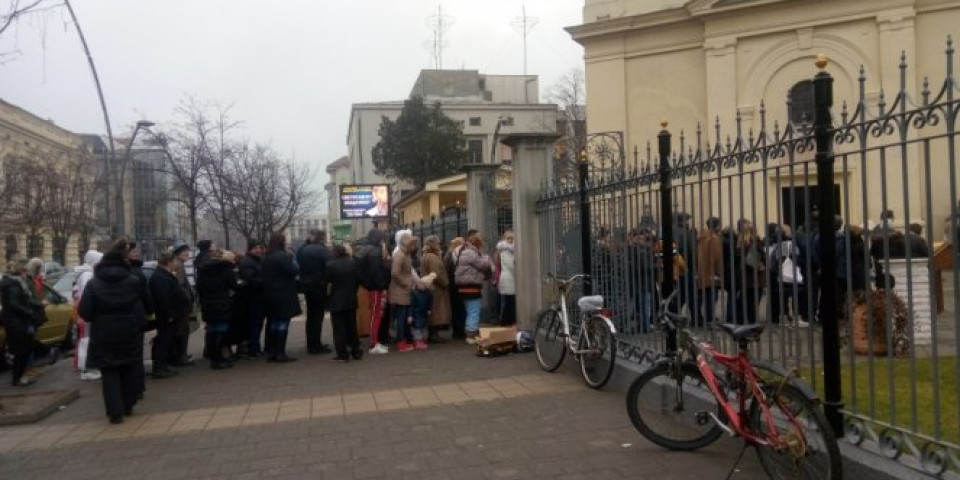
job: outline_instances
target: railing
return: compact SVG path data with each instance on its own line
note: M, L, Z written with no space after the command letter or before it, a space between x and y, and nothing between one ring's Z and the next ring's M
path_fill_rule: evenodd
M960 240L956 123L960 105L955 98L958 86L953 75L954 51L950 41L946 50L947 76L936 91L925 78L919 95L908 91L906 58L901 60L898 92L869 98L863 71L858 79L859 97L830 111L818 89L821 111L812 123L770 122L763 104L750 120L737 113L734 130L726 134L718 121L708 133L698 126L690 136L681 131L675 142L664 126L659 162L647 144L645 159L635 147L632 162L620 158L621 169L601 168L587 147L588 176L582 183L558 176L538 200L542 270L567 275L591 263L594 293L602 294L615 313L623 357L643 362L649 350L662 351L667 339L650 324L665 275L674 274L682 307L702 336L722 345L726 340L706 327L715 320L768 325L755 355L797 370L843 419L847 440L933 475L960 473L960 417L960 272L956 246ZM686 265L663 269L664 226L669 224L675 253ZM824 71L813 82L824 89L832 80ZM582 243L581 228L589 229L589 245Z

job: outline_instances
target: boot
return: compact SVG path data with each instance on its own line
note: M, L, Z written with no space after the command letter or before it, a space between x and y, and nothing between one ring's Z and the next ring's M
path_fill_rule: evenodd
M446 340L440 338L439 333L439 328L435 326L428 326L428 335L427 342L433 344L437 344L446 343Z
M286 351L285 352L289 330L284 330L275 333L276 357L275 361L279 363L289 363L297 360L296 358L287 356Z
M210 364L212 369L221 369L230 368L233 366L231 361L223 357L222 341L223 335L219 333L208 333L208 339L207 350L210 355Z

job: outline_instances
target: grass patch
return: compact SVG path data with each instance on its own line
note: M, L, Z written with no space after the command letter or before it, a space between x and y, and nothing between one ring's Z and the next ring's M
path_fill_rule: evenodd
M941 357L937 360L938 376L934 379L933 372L934 360L929 358L916 358L915 370L911 370L911 360L907 358L896 358L892 360L893 395L890 390L891 378L888 368L889 360L883 357L875 357L871 366L866 356L858 356L852 368L848 356L842 359L842 393L845 404L845 410L930 436L935 437L935 417L934 382L939 386L940 439L960 445L960 420L958 414L957 378L955 373L956 357ZM916 381L916 422L913 421L914 404L912 383ZM809 367L800 371L802 378L810 378ZM818 371L818 388L823 386L823 374ZM855 375L855 388L851 376L852 370ZM872 369L873 383L871 388L870 377Z

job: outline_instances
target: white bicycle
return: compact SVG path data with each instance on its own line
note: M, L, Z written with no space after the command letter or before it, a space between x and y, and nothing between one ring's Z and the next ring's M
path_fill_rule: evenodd
M614 368L616 356L616 330L608 312L603 307L603 297L598 295L581 297L578 301L578 306L581 312L581 320L576 338L572 335L566 303L568 293L573 283L579 280L589 281L589 275L577 274L566 280L556 278L550 273L544 278L548 283L555 283L560 294L559 304L554 304L542 311L539 315L534 335L535 352L540 366L547 372L555 372L562 363L568 351L579 360L581 373L586 384L590 387L596 389L602 388L609 380Z

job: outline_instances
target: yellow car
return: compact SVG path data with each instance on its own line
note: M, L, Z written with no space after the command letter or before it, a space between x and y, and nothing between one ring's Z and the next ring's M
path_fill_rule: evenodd
M57 292L49 285L44 285L46 305L45 310L47 321L39 327L37 334L37 341L49 347L60 347L66 351L73 348L75 333L75 322L73 305L67 299ZM0 363L2 363L2 356L6 351L6 331L0 326Z

